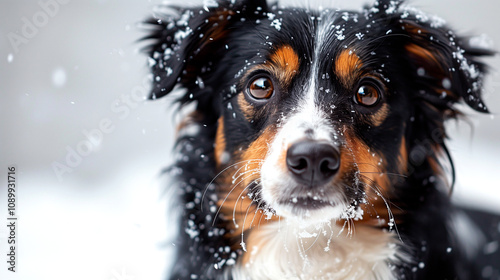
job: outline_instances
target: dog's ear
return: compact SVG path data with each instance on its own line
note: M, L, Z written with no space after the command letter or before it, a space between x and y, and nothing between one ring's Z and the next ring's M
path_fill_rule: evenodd
M402 0L376 0L373 6L366 8L368 17L381 22L385 21L391 28L389 36L396 34L407 37L403 49L410 67L410 75L414 75L413 79L420 94L417 98L423 98L441 112L450 113L452 117L459 113L453 105L457 102L462 100L477 112L489 112L481 97L483 77L486 71L485 65L476 59L480 56L495 54L492 51L471 46L468 38L460 38L451 30L446 27L444 20L432 15L426 14L414 8L400 6L406 1Z
M448 157L452 173L452 186L454 181L453 165L444 141L446 135L444 122L448 119L458 117L461 113L455 104L462 101L478 112L488 113L488 110L482 99L483 79L487 69L486 65L478 60L482 56L495 54L492 51L470 44L470 39L457 36L454 31L450 30L442 19L435 16L429 15L410 7L401 7L395 12L392 7L402 1L396 1L390 6L391 1L385 0L378 4L386 10L374 9L374 20L386 20L388 29L381 30L380 38L387 41L386 45L392 52L397 53L398 61L393 64L395 70L403 74L399 87L405 90L404 94L409 97L411 106L408 108L411 125L407 125L406 134L410 162L413 167L419 168L420 172L414 172L414 176L423 180L433 174L445 174L440 164L439 156L444 155Z
M180 99L181 103L187 103L191 100L196 100L198 95L203 93L203 77L211 71L211 66L217 59L217 53L224 49L225 41L232 24L243 19L250 19L267 12L267 4L265 0L249 0L233 1L211 1L211 4L196 8L190 8L168 7L174 11L174 15L153 18L146 22L152 29L150 35L142 39L152 39L153 43L146 50L150 56L149 62L153 75L153 85L150 98L155 99L166 95L178 84L192 92L188 92L185 96Z
M446 28L442 20L431 16L406 14L402 13L400 23L404 34L408 35L409 39L404 46L404 50L413 74L416 87L419 91L417 98L421 98L449 116L455 116L460 112L454 107L455 102L463 101L473 109L480 112L489 112L482 99L483 78L486 70L486 65L478 61L478 57L493 54L490 50L472 47L469 43L470 39L457 37L452 30Z

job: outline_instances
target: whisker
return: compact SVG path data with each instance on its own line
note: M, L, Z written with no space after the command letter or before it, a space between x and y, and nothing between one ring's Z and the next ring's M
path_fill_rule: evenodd
M260 201L258 205L257 203L256 210L254 213L254 215L250 224L249 230L250 228L251 230L252 226L253 222L254 224L255 218L259 210L262 210L258 207L260 207ZM259 220L259 224L257 225L260 225L260 222L263 216L262 214Z
M264 216L265 215L261 215L259 221L257 225L258 230L259 229L263 218ZM260 207L260 201L259 204L257 207L259 209ZM263 211L261 208L260 210Z
M408 176L403 174L387 172L381 172L383 171L377 172L375 171L371 172L363 172L359 170L358 171L359 173L364 174L376 174L396 176L404 178L407 178ZM372 163L360 162L355 163L358 165L368 165L377 169L380 170L380 166L376 165Z
M388 223L390 230L391 230L393 226L401 242L403 242L403 241L400 235L396 222L396 220L390 207L390 202L387 201L389 200L385 198L382 192L375 182L365 176L363 176L366 180L370 181L373 185L363 182L362 183L370 188L375 191L376 195L380 197L383 201L387 209L387 213L389 218L389 223Z
M247 250L246 245L244 241L244 228L249 211L251 208L252 204L250 204L247 209L243 222L241 233L241 243L242 249L246 252Z
M349 221L345 220L343 225L341 229L339 231L336 237L339 237L341 234L345 229L346 225L348 222Z
M383 190L380 189L376 182L369 178L365 176L362 177L369 181L374 185L371 185L365 182L361 182L365 185L369 187L376 192L376 194L380 196L382 198L386 200L383 201L389 204L389 205L398 209L398 210L402 210L400 207L390 201L390 200L385 199L385 197L383 195Z
M240 172L243 168L247 168L248 167L248 163L247 163L241 167L237 170L235 172L232 176L232 183L233 183L237 180L242 176L243 176L248 173L253 171L258 170L258 168L248 169L244 171L246 172Z
M318 230L316 238L313 242L304 252L304 253L311 249L318 240L320 236L321 233L320 230Z
M247 178L251 177L251 175L241 180L231 188L231 189L227 194L223 200L216 213L214 217L213 224L211 225L215 225L215 222L224 204L227 200L232 192ZM248 188L248 186L243 189L243 190L238 196L238 198L235 204L235 208L241 194ZM234 216L235 216L233 211L233 223L234 221ZM237 226L236 223L235 225Z
M330 245L332 241L334 232L330 221L329 223L327 223L328 226L330 230L330 235L327 241L327 243L324 249L325 251L329 251L330 249Z
M242 190L238 196L238 197L235 203L235 207L233 209L233 224L234 222L235 226L239 226L236 223L235 219L236 213L236 208L238 203L238 199L239 201L241 197L242 198L240 204L240 209L241 213L243 211L242 207L243 201L242 194L251 187L253 183L254 183L259 179L255 179ZM255 183L258 185L261 183ZM250 203L250 207L252 204L253 203Z
M254 223L256 214L257 214L258 210L260 210L260 208L259 208L261 204L261 203L259 200L258 203L256 206L256 211L254 212L254 216L251 222L250 226L249 230L250 229L252 224ZM256 204L253 202L257 202L256 200L252 199L252 203L249 205L251 206ZM253 181L252 182L252 183L248 185L251 186L252 184L253 183L257 181L257 179ZM258 185L260 183L257 183L257 187Z
M351 225L351 229L350 234L352 238L355 233L355 224L353 219L351 218L349 218L349 222Z
M304 261L304 265L303 265L305 268L308 262L308 256L304 253L306 252L304 247L303 238L299 236L298 237L296 232L296 238L299 255Z
M256 159L246 160L237 162L228 166L221 171L206 185L205 190L202 196L201 203L202 204L203 204L204 198L209 188L218 177L231 168L240 164L252 161L259 161ZM261 161L263 161L262 159Z
M386 175L395 176L403 178L408 178L408 176L406 175L396 173L384 172L361 172L360 170L359 174L375 174Z

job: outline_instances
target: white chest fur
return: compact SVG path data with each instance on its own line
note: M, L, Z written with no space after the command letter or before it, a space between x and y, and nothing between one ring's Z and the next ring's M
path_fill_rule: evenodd
M396 279L390 265L409 259L401 251L401 243L394 234L377 229L361 226L347 230L332 223L328 223L317 226L302 226L295 222L281 222L262 226L248 237L246 254L234 269L232 275L235 280L248 279L358 279L382 279L387 280Z

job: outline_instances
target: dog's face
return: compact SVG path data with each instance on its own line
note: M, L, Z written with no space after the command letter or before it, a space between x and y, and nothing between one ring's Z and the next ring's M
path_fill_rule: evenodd
M223 80L229 79L235 86L236 92L223 103L216 143L216 160L222 168L237 163L235 167L237 180L228 187L239 186L234 191L238 196L245 187L254 200L275 212L278 216L303 218L308 220L329 219L339 219L349 211L349 217L357 216L351 211L366 200L369 191L375 199L377 192L386 193L391 180L388 174L404 174L407 154L404 138L404 128L410 116L408 97L396 88L392 79L399 79L401 57L391 51L377 32L370 33L374 28L359 22L359 15L327 11L317 14L310 14L303 11L286 11L291 16L282 16L280 29L270 27L272 20L264 21L254 28L254 37L247 40L255 44L245 48L245 58ZM228 58L244 53L238 47L234 47L234 54L228 49ZM235 36L246 37L243 33Z
M315 12L299 9L268 8L265 1L242 1L235 4L222 2L212 8L184 10L180 19L160 24L163 28L155 34L160 40L150 52L154 59L155 87L152 93L157 97L167 94L178 82L187 90L182 102L198 101L197 114L202 116L198 123L215 127L213 156L221 213L244 228L257 224L264 214L266 218L281 217L314 221L348 219L360 219L372 223L391 223L385 199L395 196L398 183L424 164L437 172L439 165L437 159L444 137L443 121L457 113L452 105L462 99L476 110L487 111L480 98L480 85L483 66L473 60L456 36L444 28L442 21L424 16L409 8L398 12L400 1L381 1L359 13L329 10Z

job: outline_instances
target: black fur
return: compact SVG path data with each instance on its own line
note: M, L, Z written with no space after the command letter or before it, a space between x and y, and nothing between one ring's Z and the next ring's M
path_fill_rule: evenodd
M214 220L217 197L216 182L212 181L219 171L215 169L214 145L218 116L225 116L226 144L230 153L249 145L265 127L276 121L281 114L264 111L273 106L286 115L293 107L309 74L314 55L314 31L318 24L318 12L301 9L283 9L269 5L264 1L220 1L217 7L173 8L173 14L149 20L152 31L146 39L154 39L147 53L154 61L152 99L158 98L170 93L177 84L184 92L179 101L183 105L195 102L196 110L190 124L199 128L198 134L183 136L177 139L176 149L179 159L171 171L176 176L181 194L182 215L176 257L170 279L216 279L230 278L225 268L230 267L242 253L241 249L234 249L235 240L225 239L227 221L220 218ZM417 11L400 9L401 1L376 1L375 5L366 7L362 12L332 12L335 23L341 26L342 32L332 34L320 52L323 62L321 72L331 72L334 57L346 47L355 49L367 68L372 69L384 78L389 92L386 101L392 109L390 118L379 127L373 127L364 122L362 114L353 116L351 101L348 89L339 84L332 73L332 79L321 80L317 86L340 93L324 99L325 104L336 103L341 109L331 116L331 121L346 120L354 126L358 137L371 147L387 157L388 172L397 173L398 151L393 149L405 138L408 154L408 174L394 179L394 194L390 201L396 206L403 209L404 215L398 225L398 231L404 243L409 246L415 261L397 268L401 279L480 279L474 267L465 257L450 228L450 219L454 212L445 188L446 182L441 176L444 172L435 165L441 156L449 156L444 143L446 136L443 122L460 114L454 104L462 101L478 112L489 112L481 99L481 81L486 68L476 57L492 54L487 50L476 49L467 45L467 38L460 38L438 21L423 18ZM301 54L300 74L287 90L289 95L257 109L263 112L252 122L247 122L233 100L238 93L243 91L244 75L250 66L264 62L271 50L285 42ZM410 45L424 49L435 57L431 58L422 53L410 53L406 48ZM280 18L280 29L271 23Z

